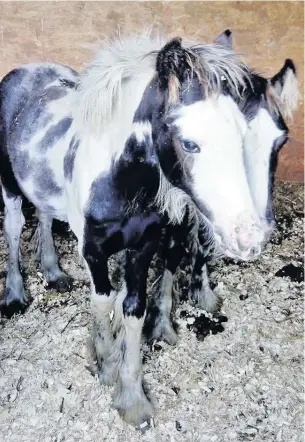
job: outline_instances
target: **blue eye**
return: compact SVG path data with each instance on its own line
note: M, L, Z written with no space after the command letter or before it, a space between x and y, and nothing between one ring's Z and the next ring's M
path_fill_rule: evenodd
M200 151L200 150L199 146L195 143L191 141L181 141L182 148L187 152L190 153L199 153Z

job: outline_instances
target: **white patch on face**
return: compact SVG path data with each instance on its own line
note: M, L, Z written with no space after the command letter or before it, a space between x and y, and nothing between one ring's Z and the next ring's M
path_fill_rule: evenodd
M231 97L222 95L183 107L175 124L179 127L179 134L182 139L195 142L200 148L200 153L193 155L194 163L191 169L193 181L193 189L198 198L210 212L215 230L220 234L222 247L239 254L257 246L262 240L258 219L247 180L243 156L243 141L247 128L246 120Z
M279 129L274 122L266 109L260 109L257 115L249 124L249 128L247 131L244 142L244 157L249 185L251 190L253 201L259 216L263 221L265 218L269 195L269 181L270 157L273 145L276 139L284 135L284 131Z

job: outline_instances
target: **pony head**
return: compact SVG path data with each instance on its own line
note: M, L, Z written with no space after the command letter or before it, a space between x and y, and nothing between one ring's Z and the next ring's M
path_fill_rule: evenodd
M209 45L183 46L181 39L177 38L167 43L158 53L156 61L156 74L146 89L134 121L145 120L151 123L152 141L157 151L162 173L159 199L172 218L183 216L183 210L191 201L210 226L221 253L234 258L246 260L259 255L272 230L272 218L270 208L270 196L275 155L286 140L288 130L283 119L283 113L291 112L295 105L295 72L292 62L287 62L282 70L269 81L251 71L229 47L230 41Z

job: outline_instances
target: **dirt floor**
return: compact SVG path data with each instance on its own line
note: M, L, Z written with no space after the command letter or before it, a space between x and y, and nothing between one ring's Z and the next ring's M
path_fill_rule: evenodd
M122 422L116 411L111 408L112 388L103 386L86 370L86 341L91 323L88 280L77 254L75 240L67 230L57 227L55 236L62 266L75 280L73 292L62 295L46 290L42 274L37 270L33 255L35 222L32 209L26 208L28 220L24 230L22 249L26 286L34 300L25 314L8 320L0 317L0 440L4 442L121 441L211 441L271 441L296 442L303 441L303 279L303 197L301 188L290 184L278 184L276 194L277 218L277 232L258 262L242 264L220 261L212 268L211 278L216 290L222 293L224 300L222 314L228 318L227 322L209 322L202 312L183 302L176 307L175 317L179 327L179 341L175 348L161 342L149 347L144 344L145 378L156 411L155 426L143 434ZM2 232L3 217L1 213L0 224L0 292L3 293L7 249Z

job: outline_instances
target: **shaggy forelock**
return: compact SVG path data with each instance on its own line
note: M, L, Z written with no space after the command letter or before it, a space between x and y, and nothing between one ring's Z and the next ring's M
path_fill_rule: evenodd
M195 60L194 69L207 93L220 93L222 89L222 81L227 81L230 88L236 95L240 95L241 90L251 85L251 74L250 70L237 53L227 48L213 44L206 44L202 45L194 45L189 48L189 50Z

